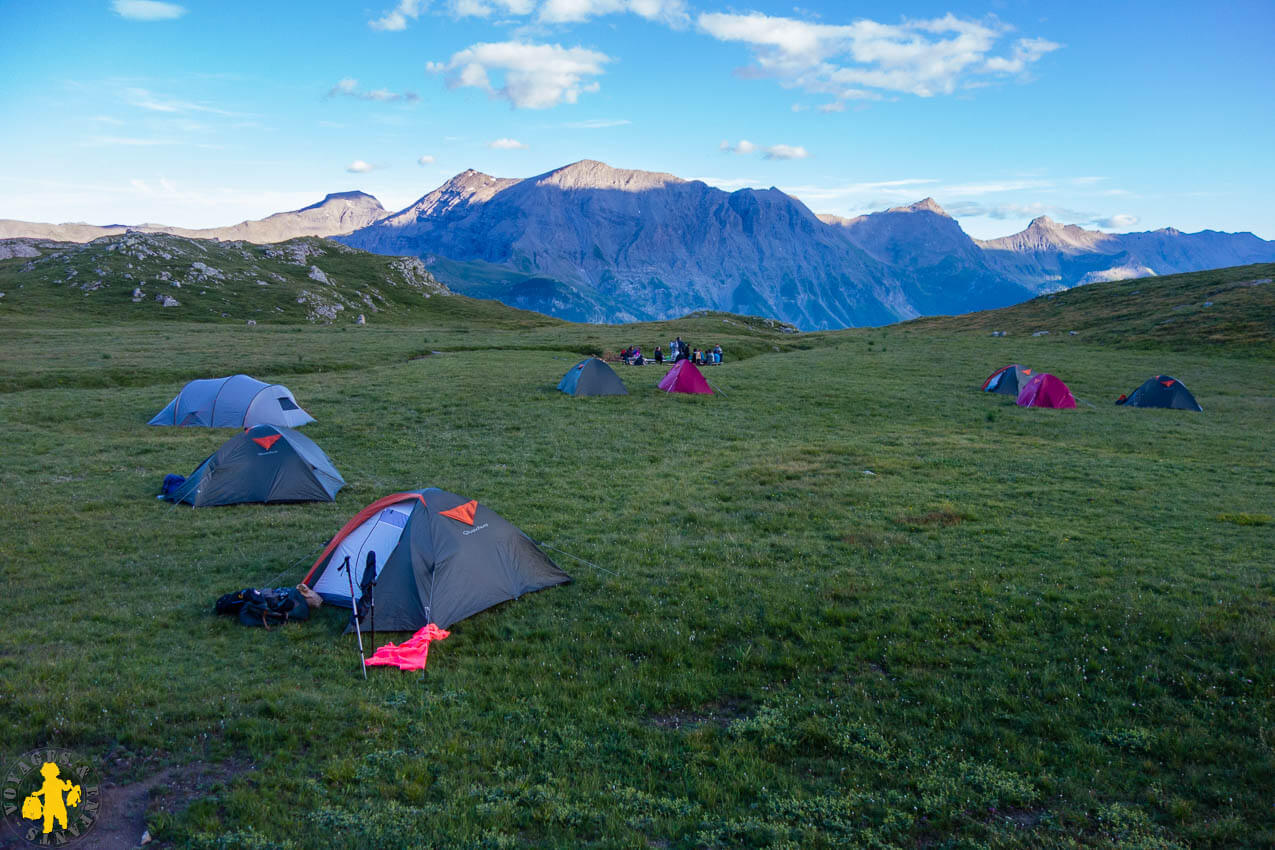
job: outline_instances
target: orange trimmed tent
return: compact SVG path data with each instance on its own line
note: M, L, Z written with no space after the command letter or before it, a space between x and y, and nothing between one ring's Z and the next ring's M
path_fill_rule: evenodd
M330 604L351 608L350 579L341 568L348 560L354 581L354 600L360 597L359 579L363 576L369 553L374 553L377 577L375 626L381 631L415 631L432 622L443 629L473 614L510 599L571 580L528 536L490 509L472 500L435 488L391 494L363 508L332 538L304 580Z

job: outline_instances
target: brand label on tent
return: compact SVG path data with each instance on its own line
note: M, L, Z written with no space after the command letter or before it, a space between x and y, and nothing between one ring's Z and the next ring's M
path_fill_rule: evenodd
M271 435L261 437L251 438L253 442L257 444L268 452L281 437L280 433Z
M476 500L470 500L470 501L451 509L439 512L441 516L445 516L472 526L474 523L474 519L477 506Z
M1167 388L1172 386L1177 382L1173 379L1169 379L1167 380L1161 380L1160 383Z

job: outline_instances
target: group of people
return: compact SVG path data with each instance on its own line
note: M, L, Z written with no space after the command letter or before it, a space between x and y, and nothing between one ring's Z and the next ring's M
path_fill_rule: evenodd
M722 349L719 343L709 349L694 348L678 337L668 345L668 359L674 362L688 358L696 365L716 365L722 363ZM621 349L620 356L624 363L630 365L643 365L648 362L663 364L666 358L662 347L657 345L651 358L644 357L639 346L632 346Z

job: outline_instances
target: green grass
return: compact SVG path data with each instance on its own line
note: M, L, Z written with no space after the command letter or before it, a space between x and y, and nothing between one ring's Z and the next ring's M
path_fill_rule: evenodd
M130 323L52 327L22 316L0 320L0 581L0 756L51 743L98 756L109 779L138 779L159 764L256 764L177 814L151 814L156 837L182 847L1226 847L1275 845L1275 672L1275 524L1275 464L1269 451L1275 366L1248 342L1124 350L1093 344L1093 336L995 338L955 324L796 335L719 314L629 328L421 317L421 325L357 328ZM210 614L213 599L239 587L298 581L325 542L356 509L390 491L432 484L481 500L532 535L608 570L559 557L576 581L473 616L433 649L425 677L375 669L364 683L338 611L267 633ZM350 481L334 504L190 510L153 499L164 472L187 473L230 433L143 425L190 377L239 371L287 384L318 421L306 428ZM697 344L722 340L729 362L706 373L725 393L708 399L658 394L656 369L620 368L629 397L571 400L553 387L579 352L637 342L647 349L677 333ZM1074 411L1024 409L976 390L983 377L1012 358L1062 376L1083 403ZM1207 412L1122 409L1109 401L1160 371L1186 381Z
M908 330L980 332L1006 331L1012 338L1047 330L1052 340L1077 340L1068 333L1075 330L1080 341L1127 348L1153 348L1185 351L1202 349L1271 357L1275 352L1275 263L1246 266L1170 276L1093 284L1037 298L1009 308L955 317L921 318L900 327Z

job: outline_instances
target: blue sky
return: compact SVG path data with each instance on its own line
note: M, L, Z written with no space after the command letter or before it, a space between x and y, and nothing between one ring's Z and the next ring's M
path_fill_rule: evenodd
M1116 231L1160 228L1244 230L1275 240L1275 50L1275 3L1230 3L1220 10L1187 3L793 3L702 0L374 0L352 2L51 0L8 5L0 53L0 218L216 226L303 206L330 192L361 188L398 210L467 167L500 176L529 176L584 158L704 180L725 189L778 186L819 212L853 215L934 196L977 238L1015 233L1036 215Z

